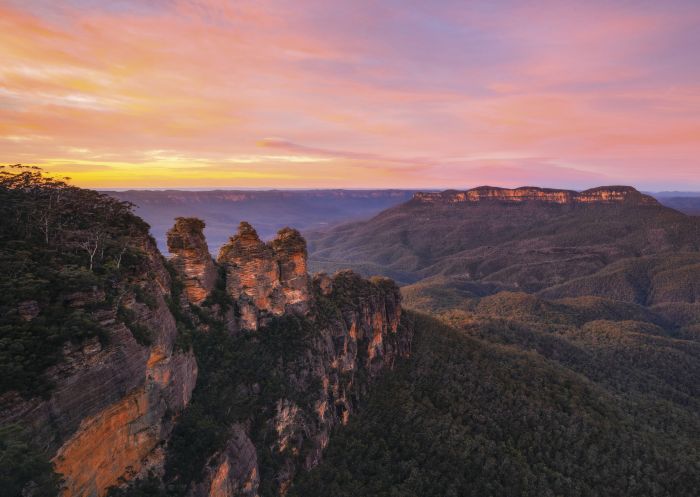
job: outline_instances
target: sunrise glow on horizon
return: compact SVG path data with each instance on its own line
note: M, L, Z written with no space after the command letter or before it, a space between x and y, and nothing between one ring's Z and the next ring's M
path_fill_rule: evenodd
M700 190L700 5L696 0L650 1L377 1L297 0L244 2L217 0L92 1L6 0L0 3L0 144L2 163L37 165L80 186L106 188L429 188L530 185L581 189L604 184L630 184L645 190Z

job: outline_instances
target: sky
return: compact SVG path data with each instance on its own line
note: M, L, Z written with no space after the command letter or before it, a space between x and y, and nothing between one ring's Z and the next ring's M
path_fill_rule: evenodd
M263 0L249 1L201 0L0 0L0 162L39 165L53 175L68 176L79 186L102 188L160 187L183 188L466 188L485 184L510 187L527 185L581 189L598 185L629 184L645 190L700 190L700 3L696 0L477 1L459 0Z

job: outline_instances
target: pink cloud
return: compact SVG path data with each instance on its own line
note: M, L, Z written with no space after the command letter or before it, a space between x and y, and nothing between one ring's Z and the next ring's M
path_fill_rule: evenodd
M77 182L90 185L100 176L97 162L114 161L109 169L133 175L124 163L148 163L154 170L151 182L172 174L168 160L185 157L211 167L198 169L203 181L219 181L217 174L230 173L231 181L257 182L261 186L404 186L449 186L448 182L532 183L575 187L605 180L663 187L700 188L697 159L700 149L700 68L690 62L700 37L693 28L700 19L700 8L691 1L677 0L667 9L652 1L631 5L606 2L441 2L437 5L408 2L404 9L384 2L281 1L241 2L182 0L175 2L101 4L88 2L12 2L0 8L0 150L8 162L59 163L82 157L95 157L94 176L74 175ZM270 176L258 178L226 158L258 156L263 148L300 156L317 155L331 160L301 169L262 158L257 167ZM174 152L155 161L148 151L160 149ZM192 181L191 175L176 173L181 175L183 186ZM453 157L485 158L454 162Z

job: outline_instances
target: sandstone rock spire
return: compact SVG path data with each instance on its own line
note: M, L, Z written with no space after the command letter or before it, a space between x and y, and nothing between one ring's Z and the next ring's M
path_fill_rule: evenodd
M226 270L226 291L239 308L242 329L257 330L270 316L279 316L288 312L307 313L310 295L307 271L307 257L306 244L298 231L288 228L281 230L276 238L268 244L262 241L253 227L248 222L241 222L238 231L220 250L217 260Z
M208 247L203 231L205 224L202 220L195 218L188 218L178 217L174 226L167 232L167 243L169 252L173 255L171 261L183 279L186 295L190 303L198 304L202 302L214 288L217 276L217 269L211 256Z

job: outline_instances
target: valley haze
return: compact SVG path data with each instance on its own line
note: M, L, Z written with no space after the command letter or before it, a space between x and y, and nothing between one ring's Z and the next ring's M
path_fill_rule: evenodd
M272 189L258 190L215 189L205 190L154 190L136 190L102 191L116 198L133 203L137 213L149 223L160 248L165 249L166 232L172 224L174 218L179 216L198 217L206 222L205 232L214 253L226 241L232 228L245 219L255 225L263 239L271 239L279 229L290 225L304 232L324 229L337 224L370 218L385 209L410 200L416 192L432 192L441 190L364 189L358 190L339 189L287 190ZM663 204L689 214L700 215L700 192L649 192Z

